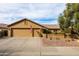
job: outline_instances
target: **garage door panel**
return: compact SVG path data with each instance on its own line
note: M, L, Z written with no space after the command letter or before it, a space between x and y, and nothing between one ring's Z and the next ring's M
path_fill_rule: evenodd
M32 35L32 31L31 33L29 29L13 29L13 36L16 37L31 37Z
M34 36L36 37L40 37L39 32L41 31L39 29L35 29L34 32Z

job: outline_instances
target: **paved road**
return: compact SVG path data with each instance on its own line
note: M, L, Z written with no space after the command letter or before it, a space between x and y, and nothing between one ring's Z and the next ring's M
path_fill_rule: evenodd
M0 39L0 56L41 56L39 55L47 56L51 55L52 56L58 56L71 55L71 56L74 55L74 56L77 55L78 57L79 53L79 47L47 47L43 46L41 39L42 38L7 38L5 39Z

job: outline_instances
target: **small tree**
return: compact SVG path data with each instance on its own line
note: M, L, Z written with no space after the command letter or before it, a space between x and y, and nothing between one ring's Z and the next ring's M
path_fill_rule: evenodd
M74 36L78 37L79 36L79 3L69 3L67 4L66 8L62 14L62 15L60 14L58 22L59 21L60 28L63 30L64 33L67 33L68 32L67 30L69 29L71 29L69 32L70 33L70 37L74 39ZM65 31L66 30L66 31Z
M53 33L49 30L47 29L42 29L42 31L45 35L46 33L46 38L48 38L48 34L49 34Z

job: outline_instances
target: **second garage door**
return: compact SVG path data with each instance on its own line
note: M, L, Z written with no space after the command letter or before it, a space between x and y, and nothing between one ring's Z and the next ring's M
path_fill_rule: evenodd
M32 32L28 29L13 29L12 32L13 30L12 36L15 37L32 37Z
M34 37L40 37L40 29L34 29Z

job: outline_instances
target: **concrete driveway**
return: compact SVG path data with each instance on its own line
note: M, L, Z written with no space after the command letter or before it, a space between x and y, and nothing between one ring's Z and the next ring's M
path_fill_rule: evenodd
M79 47L50 47L52 46L48 47L44 46L42 43L42 39L37 37L33 38L12 38L0 39L0 56L41 56L39 55L44 56L66 56L64 55L71 56L78 56L79 54Z

